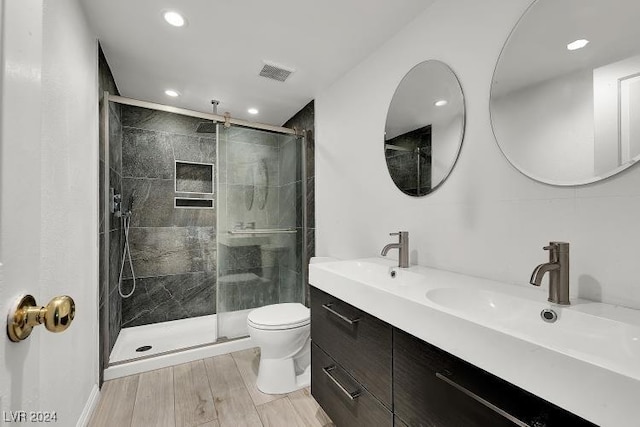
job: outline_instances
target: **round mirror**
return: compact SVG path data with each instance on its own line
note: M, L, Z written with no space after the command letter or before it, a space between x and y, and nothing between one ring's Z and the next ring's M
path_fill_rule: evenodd
M384 149L388 170L395 185L404 193L411 196L423 196L433 191L448 177L459 155L464 133L465 113L463 93L459 81L451 69L445 64L436 60L428 60L413 67L402 80L395 92L388 111L385 128Z
M536 180L553 185L577 185L591 183L616 174L636 162L640 155L640 15L640 3L636 0L537 0L528 9L512 31L501 53L493 77L490 105L492 125L497 142L506 157L519 171Z

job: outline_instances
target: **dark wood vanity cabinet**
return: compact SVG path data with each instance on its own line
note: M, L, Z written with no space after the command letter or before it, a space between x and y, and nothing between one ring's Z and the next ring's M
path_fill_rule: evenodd
M312 287L310 296L311 306L312 368L312 393L337 426L393 426L392 402L392 326L324 292Z
M463 426L467 427L504 426L559 427L595 425L495 376L407 333L394 328L394 338L393 354L394 414L408 426Z
M352 376L348 374L340 364L315 344L312 344L312 369L311 373L312 389L312 394L316 400L327 413L336 426L387 427L393 426L393 415L390 409L386 407Z
M589 422L415 337L400 330L316 288L311 288L312 387L312 394L338 427L365 426L494 427L511 426L551 427L595 426Z

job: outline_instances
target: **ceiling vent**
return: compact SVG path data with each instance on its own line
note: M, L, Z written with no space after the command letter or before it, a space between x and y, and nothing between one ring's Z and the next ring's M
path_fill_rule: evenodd
M270 63L265 63L263 67L259 74L261 76L278 81L283 82L287 79L294 70L285 68L281 66Z

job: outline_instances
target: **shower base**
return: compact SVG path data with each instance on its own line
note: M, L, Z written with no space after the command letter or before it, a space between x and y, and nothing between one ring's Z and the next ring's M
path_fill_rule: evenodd
M230 340L217 340L217 315L205 316L127 328L121 330L109 358L109 366L104 372L104 380L126 376L227 353L238 351L253 347L250 338L246 337ZM148 350L141 352L136 351L139 347L151 346ZM246 313L238 312L239 320L246 319Z
M194 347L215 342L217 338L217 315L212 315L204 316L139 326L121 329L109 359L110 364L146 357L181 349ZM135 350L142 346L151 346L151 350L140 352Z

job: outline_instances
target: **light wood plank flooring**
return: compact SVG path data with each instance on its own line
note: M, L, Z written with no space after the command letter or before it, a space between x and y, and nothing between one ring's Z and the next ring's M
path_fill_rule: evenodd
M215 357L105 382L102 389L101 399L90 422L89 427L123 427L127 426L136 427L264 427L316 427L333 426L329 418L313 399L308 388L284 395L267 395L259 391L255 385L260 354L258 347L230 354Z

